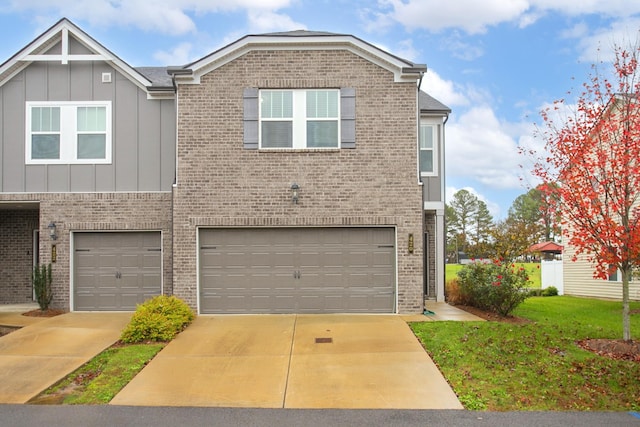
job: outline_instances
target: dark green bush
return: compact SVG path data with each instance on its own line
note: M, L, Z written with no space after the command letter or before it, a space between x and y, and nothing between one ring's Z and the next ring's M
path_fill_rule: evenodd
M542 290L542 296L557 296L558 294L558 289L555 287L553 285Z
M531 297L537 297L542 296L542 289L529 289L528 292L528 296Z
M513 264L495 261L491 263L476 262L465 266L458 274L458 284L461 292L468 304L484 310L495 312L503 316L507 316L521 303L528 297L527 288L529 284L529 278L524 268L520 268Z
M32 275L32 282L36 299L41 311L47 311L53 298L52 281L52 267L50 263L46 265L35 265Z
M160 295L144 302L143 304L139 304L131 320L122 333L120 339L125 343L136 343L153 341L156 342L166 342L171 340L189 324L195 317L194 313L186 303L176 297Z

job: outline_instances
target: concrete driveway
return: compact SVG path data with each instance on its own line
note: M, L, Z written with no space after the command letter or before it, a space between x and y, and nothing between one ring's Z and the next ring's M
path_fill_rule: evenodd
M17 313L5 313L0 317L2 324L27 326L0 338L0 403L25 403L42 391L85 363L118 340L121 332L128 322L133 313L69 313L46 319L34 318L17 318Z
M384 408L407 409L462 409L460 402L402 318L394 315L252 315L200 316L159 354L111 401L111 405L156 406L201 406L277 408Z

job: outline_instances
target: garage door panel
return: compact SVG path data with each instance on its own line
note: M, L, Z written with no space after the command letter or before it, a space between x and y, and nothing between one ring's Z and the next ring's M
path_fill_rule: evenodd
M151 269L158 272L161 267L162 263L161 255L159 254L146 254L142 257L143 260L142 264L143 268L147 269Z
M74 234L74 309L80 311L86 310L109 311L135 310L137 304L161 293L162 267L161 232L84 232Z
M281 228L277 229L200 229L200 312L205 313L284 313L301 312L393 312L395 300L395 231L391 228ZM236 260L230 260L226 256L232 249Z

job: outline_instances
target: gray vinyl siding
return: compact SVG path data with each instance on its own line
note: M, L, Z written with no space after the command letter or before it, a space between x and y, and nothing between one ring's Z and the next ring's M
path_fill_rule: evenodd
M23 92L22 85L12 81L1 88L1 99L3 116L2 143L2 191L9 192L16 192L21 191L25 184L24 167L24 131L24 126L16 127L11 124L17 123L24 123L24 108L15 108L16 103L20 100Z
M423 196L425 202L436 202L445 200L442 194L442 180L441 175L433 177L422 177L421 179L423 183Z
M124 75L104 62L71 62L67 65L51 62L34 62L0 87L0 121L2 128L0 135L0 192L100 192L123 191L170 191L175 175L175 109L174 100L148 100L146 92L134 84ZM27 101L88 101L93 100L112 101L112 164L87 164L25 165L25 117ZM102 83L102 72L111 72L113 83ZM82 52L84 48L73 41L71 51Z

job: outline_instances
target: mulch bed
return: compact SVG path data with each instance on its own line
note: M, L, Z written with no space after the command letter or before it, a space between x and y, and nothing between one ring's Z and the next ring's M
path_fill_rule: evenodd
M626 360L640 363L640 341L634 340L630 341L607 339L585 339L577 342L576 344L585 350L590 351L603 357L619 360ZM504 317L492 312L487 312L474 307L459 305L454 306L489 321L494 321L512 324L524 324L531 323L530 320L513 316ZM635 309L633 314L638 314Z
M37 309L35 310L29 311L21 314L25 316L36 317L53 317L62 314L66 313L65 311L61 310L54 309L50 309L44 310Z
M496 313L486 311L479 309L475 307L463 305L455 305L455 307L475 315L479 317L488 321L495 321L504 323L517 324L524 324L531 323L531 320L515 316L502 316Z
M601 356L619 360L626 360L640 363L640 341L631 341L604 339L588 339L579 341L577 343L581 348L595 353Z

